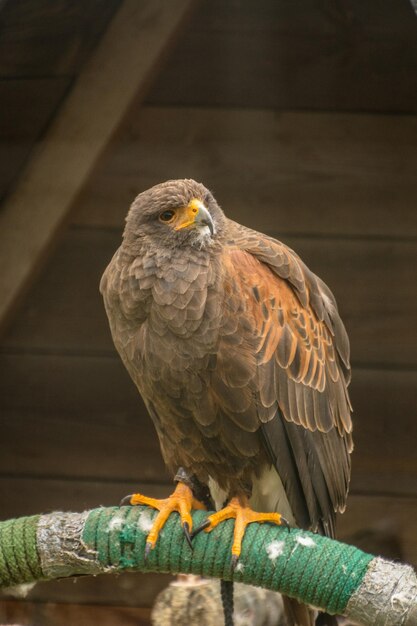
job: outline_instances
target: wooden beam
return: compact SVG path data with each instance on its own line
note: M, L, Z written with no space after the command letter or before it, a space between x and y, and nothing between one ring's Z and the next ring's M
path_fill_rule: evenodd
M132 103L142 96L162 56L194 2L189 0L125 0L103 37L95 53L85 67L42 143L33 156L14 191L4 203L0 216L0 329L4 327L63 225L72 206L98 159L120 125Z
M417 370L416 346L417 342L417 297L412 286L417 284L417 242L369 238L291 236L283 234L280 238L300 255L313 271L326 281L335 294L341 314L349 333L354 368L359 365L372 368L401 368ZM56 252L21 309L11 328L1 342L2 352L38 353L92 355L116 355L98 286L102 273L121 241L122 231L78 226L67 230ZM253 221L244 219L250 214L242 212L242 221L255 226L262 218L259 211L253 210L251 216ZM289 211L277 213L277 230L265 228L265 232L275 235ZM241 217L236 209L235 218ZM307 206L303 214L308 216Z
M211 189L229 217L254 228L284 238L289 234L415 238L417 234L415 211L417 200L417 116L337 113L252 110L217 108L157 107L144 106L131 115L124 136L102 161L92 177L72 216L75 223L91 226L122 227L127 210L135 195L153 184L169 178L195 177Z
M415 15L409 0L348 1L290 2L286 0L274 0L227 2L219 0L203 3L154 86L149 101L160 106L193 106L258 108L263 107L273 110L305 110L373 112L416 112L417 66L417 45ZM176 89L181 80L182 90Z
M33 354L12 354L0 356L1 437L0 476L28 476L36 479L55 477L64 482L71 479L99 481L140 481L152 483L170 480L169 473L165 470L154 426L120 359L92 356ZM416 430L415 390L417 386L417 372L355 368L351 389L351 396L354 409L354 431L355 451L353 455L352 491L357 493L392 494L417 497L417 460L415 452ZM37 492L34 499L42 509ZM0 515L5 515L3 503Z
M86 626L94 626L98 623L102 626L134 626L151 626L151 609L147 608L106 605L102 606L96 605L34 602L10 600L3 600L0 609L0 618L3 623L31 623L54 624L54 626L65 626L80 623ZM75 582L71 578L71 583Z

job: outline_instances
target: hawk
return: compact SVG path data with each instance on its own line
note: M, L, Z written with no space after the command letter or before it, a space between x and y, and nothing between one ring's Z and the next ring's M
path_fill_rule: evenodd
M347 389L350 380L349 341L332 293L322 280L309 270L296 253L278 240L250 229L227 218L208 189L191 179L167 181L139 194L129 210L122 242L104 273L100 285L114 343L151 416L159 438L163 459L174 475L181 468L174 493L163 501L136 494L129 497L130 504L146 503L160 510L147 539L147 550L152 549L170 512L178 511L187 537L192 533L191 507L203 507L193 496L194 485L207 487L218 510L204 524L207 532L226 518L236 518L232 562L237 563L246 525L254 521L292 524L334 537L336 512L344 510L350 477L350 453L352 449L351 407ZM293 602L292 624L314 624L312 612Z

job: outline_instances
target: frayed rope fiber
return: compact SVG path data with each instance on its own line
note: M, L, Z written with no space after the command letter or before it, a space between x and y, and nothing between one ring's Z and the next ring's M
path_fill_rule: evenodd
M187 544L177 515L171 515L161 533L156 545L145 562L144 557L146 538L150 520L149 508L140 506L108 509L97 509L92 511L86 521L83 533L83 541L88 548L97 552L97 557L102 567L123 570L190 573L250 584L278 591L312 605L325 608L327 612L334 614L343 612L352 594L359 586L373 557L352 546L336 542L330 542L327 538L297 529L288 529L268 524L250 524L247 528L242 547L242 554L234 573L231 567L231 555L234 521L229 520L221 524L209 533L201 532L193 540L193 551ZM196 528L207 516L207 512L197 511L193 513L193 524Z

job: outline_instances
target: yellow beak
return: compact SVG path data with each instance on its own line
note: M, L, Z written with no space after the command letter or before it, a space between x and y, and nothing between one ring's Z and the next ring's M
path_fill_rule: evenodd
M175 228L176 231L196 224L203 224L208 226L212 235L213 235L215 230L213 221L209 212L202 202L194 197L190 202L187 207L184 208L183 219Z

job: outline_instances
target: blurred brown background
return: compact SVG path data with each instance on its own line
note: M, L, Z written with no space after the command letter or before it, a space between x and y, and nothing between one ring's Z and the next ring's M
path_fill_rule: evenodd
M417 564L417 20L410 0L102 0L2 0L0 6L0 322L3 332L0 345L0 519L58 509L75 510L116 503L133 489L161 495L170 488L151 421L112 344L98 288L99 278L120 241L124 217L135 195L152 184L174 177L194 177L210 188L230 218L278 237L295 249L334 291L351 339L356 450L348 510L339 523L340 535L370 550ZM134 575L38 584L24 604L2 601L0 619L19 620L23 624L148 624L148 608L167 578Z

